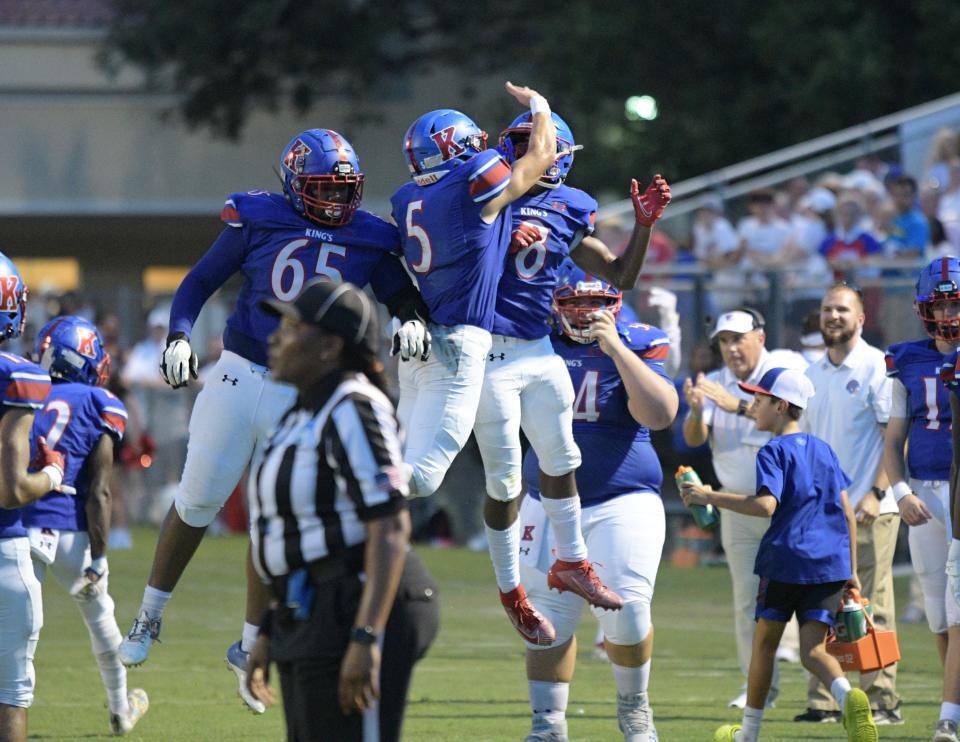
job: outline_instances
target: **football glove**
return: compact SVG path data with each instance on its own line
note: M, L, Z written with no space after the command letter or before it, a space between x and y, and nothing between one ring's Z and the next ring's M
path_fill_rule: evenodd
M431 336L425 324L419 319L405 321L394 335L391 355L399 354L402 361L408 361L415 358L425 362L429 357L431 346Z
M509 254L514 254L524 249L528 248L542 239L542 236L537 227L527 222L521 222L511 235L511 239L508 250Z
M641 196L638 183L634 178L631 183L630 195L634 206L636 222L645 227L652 227L657 220L662 216L664 210L671 200L672 196L669 184L661 175L657 174Z
M65 454L49 448L45 437L41 436L37 440L38 452L30 463L30 471L40 471L49 477L52 490L73 495L77 494L75 488L63 484L65 468Z
M104 578L108 575L108 565L106 556L101 556L94 560L84 571L83 575L71 585L69 592L72 597L80 597L86 599L92 599L105 592L107 582Z
M168 337L166 347L162 355L160 366L160 371L164 381L174 389L186 386L190 378L197 379L198 375L198 356L192 351L189 341L184 333L174 333Z
M955 600L960 604L960 539L951 539L946 562L946 573L950 579L950 589L953 594Z

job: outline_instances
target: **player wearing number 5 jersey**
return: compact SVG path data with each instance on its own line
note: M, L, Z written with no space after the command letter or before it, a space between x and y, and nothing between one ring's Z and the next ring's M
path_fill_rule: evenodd
M417 359L400 365L400 395L398 414L407 434L404 459L409 470L411 495L430 496L440 485L451 463L467 441L475 419L493 327L497 286L510 237L510 204L525 192L554 160L556 138L547 101L533 90L506 83L507 91L531 110L533 121L530 148L511 168L496 151L485 150L487 136L468 116L445 108L426 113L410 125L402 147L413 179L392 196L392 214L401 231L401 246L407 266L415 278L431 316L432 356L426 361Z
M945 569L951 538L950 504L951 432L950 394L940 376L942 365L960 345L960 261L955 256L934 259L921 272L916 285L915 306L929 338L891 345L886 352L887 375L893 379L891 412L885 432L883 464L903 521L909 526L910 557L922 589L929 628L934 634L941 660L945 663L943 701L939 722L960 723L960 604L954 598Z
M571 428L575 392L562 359L555 354L548 337L551 306L562 266L570 255L574 262L617 287L632 288L641 270L653 225L671 199L669 186L659 175L641 196L636 181L632 185L637 221L625 254L617 259L592 233L598 204L591 196L565 183L577 149L571 129L561 117L552 114L558 137L555 161L512 207L512 241L498 288L492 348L485 371L484 385L474 429L486 472L486 531L504 607L520 634L529 642L548 645L555 638L552 626L528 603L519 575L517 501L520 492L521 426L538 456L541 471L538 486L556 538L556 562L550 572L550 585L560 591L571 590L599 608L618 609L623 602L600 583L587 559L587 548L580 531L580 506L574 473L582 461ZM530 114L521 115L500 135L500 149L509 163L526 152L531 129Z
M227 227L179 286L171 309L170 334L161 363L162 376L176 389L196 375L196 358L188 343L192 326L207 298L237 272L245 279L224 333L224 351L194 405L190 423L187 459L173 506L164 521L140 612L120 650L125 665L138 665L146 660L152 640L157 638L164 606L211 522L237 484L257 444L295 400L295 389L272 381L267 366L267 339L278 321L259 306L262 299L292 300L315 275L370 288L402 322L403 352L423 355L424 325L417 315L420 300L396 254L399 242L396 227L359 208L364 178L351 144L336 131L313 128L294 137L281 154L283 194L256 191L231 195L220 215ZM244 680L246 653L252 648L268 595L248 562L246 619L240 644L230 647L227 664L238 674L240 695L252 710L262 714L265 706L248 694Z
M113 468L114 443L120 441L125 431L127 415L124 405L114 394L100 387L109 379L110 360L96 327L80 317L64 316L53 319L39 331L34 346L34 358L50 374L54 385L33 425L31 440L35 451L40 437L45 437L49 446L66 454L65 483L77 490L74 497L54 491L23 509L23 522L28 529L34 572L41 583L49 570L74 599L85 621L108 700L111 730L115 735L128 733L148 709L148 695L140 688L127 693L127 676L118 654L122 636L114 614L114 602L108 592L108 570L106 550L110 518L110 479Z

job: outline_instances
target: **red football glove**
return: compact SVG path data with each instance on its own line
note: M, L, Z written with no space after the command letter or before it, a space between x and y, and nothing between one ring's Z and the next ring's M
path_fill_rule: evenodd
M664 210L671 200L672 196L669 183L658 173L642 195L640 195L638 183L634 178L631 183L631 197L633 204L637 223L649 228L662 216Z
M540 232L536 227L526 222L521 222L517 229L512 232L510 245L508 250L509 254L514 254L529 247L542 239Z
M31 463L30 468L35 471L44 471L51 477L52 489L65 492L73 489L62 484L65 468L65 454L49 448L45 438L41 436L37 439L38 451Z

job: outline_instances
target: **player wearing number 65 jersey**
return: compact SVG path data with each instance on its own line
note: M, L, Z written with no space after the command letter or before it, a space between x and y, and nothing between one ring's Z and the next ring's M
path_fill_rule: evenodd
M312 129L296 135L283 150L280 162L284 194L255 191L231 195L220 216L227 227L179 286L172 305L168 344L161 361L161 374L174 389L185 385L191 375L196 378L197 359L190 347L190 331L206 299L233 275L240 272L245 280L224 333L224 352L197 398L190 420L187 458L173 506L164 521L140 612L121 648L121 659L129 666L145 662L152 641L159 635L162 610L211 522L237 484L257 442L263 438L295 400L295 389L272 381L267 366L267 340L278 321L259 306L262 299L293 300L308 280L318 276L370 288L402 323L399 346L402 354L422 356L427 352L424 324L418 317L419 298L396 254L398 243L397 227L359 208L364 178L354 149L344 137L330 129ZM240 643L231 647L226 661L238 676L241 697L254 712L262 713L266 708L245 689L246 654L256 642L257 625L270 597L248 563L246 620Z
M571 590L599 608L618 609L623 601L600 583L590 564L580 528L580 506L574 473L582 461L571 428L574 391L562 359L555 354L548 337L551 306L562 264L570 258L581 267L620 288L632 288L641 270L652 228L671 198L669 186L659 175L641 196L635 180L631 187L637 222L625 254L618 259L592 233L598 203L589 195L564 183L578 148L567 122L553 113L558 138L555 161L512 207L512 241L497 292L492 349L486 366L483 389L474 430L484 463L487 498L485 508L486 531L504 607L521 636L536 644L550 644L554 638L553 627L528 603L519 575L517 501L520 492L521 426L538 456L541 469L539 488L556 537L556 562L550 572L550 586L561 591ZM527 152L531 128L530 114L520 115L500 135L500 148L508 162Z
M113 468L114 445L124 435L127 413L122 401L101 386L109 379L110 360L96 326L77 316L61 316L50 321L39 331L34 344L34 358L50 375L54 385L34 423L31 438L34 451L41 437L45 437L49 446L66 454L65 482L76 490L75 497L54 491L23 509L23 522L28 529L34 570L41 583L48 570L71 593L84 619L108 699L111 732L123 735L132 729L149 707L146 693L140 688L127 693L127 675L118 653L122 637L114 613L114 602L108 592L108 571L106 549L110 518L110 479Z
M657 740L647 695L653 638L650 607L665 534L665 516L660 494L662 470L650 440L650 430L668 427L678 408L678 395L663 366L670 347L666 332L644 324L618 322L621 293L606 283L587 276L567 262L554 298L558 329L549 339L577 391L573 408L573 436L584 457L576 476L583 512L583 533L600 577L625 600L622 610L611 612L594 609L604 631L608 656L613 664L618 696L618 719L626 741L651 742ZM523 461L523 479L529 491L520 509L521 536L518 547L523 579L534 602L556 626L556 644L546 648L528 640L527 671L533 726L527 740L567 740L565 709L576 656L574 632L584 603L570 592L558 594L549 590L549 574L558 537L548 518L541 487L543 464L532 447Z

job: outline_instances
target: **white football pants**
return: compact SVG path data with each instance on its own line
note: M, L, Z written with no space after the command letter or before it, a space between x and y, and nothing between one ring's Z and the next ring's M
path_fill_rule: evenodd
M29 540L25 537L0 539L0 704L24 708L28 708L32 704L35 684L35 674L33 660L43 621L41 586L35 575L31 562Z

